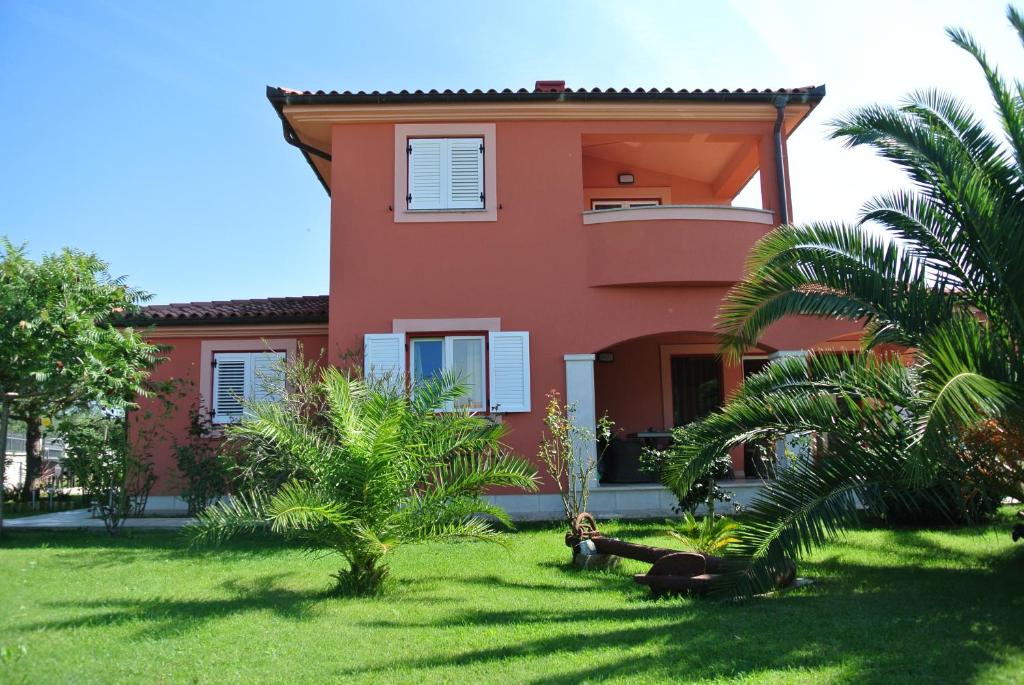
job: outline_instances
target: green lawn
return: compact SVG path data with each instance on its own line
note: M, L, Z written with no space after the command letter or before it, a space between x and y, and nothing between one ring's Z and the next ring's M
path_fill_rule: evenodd
M813 586L739 604L685 599L651 601L629 576L644 565L630 563L615 572L578 571L566 565L568 553L554 527L531 528L512 537L511 551L473 544L408 547L394 555L395 584L386 598L357 600L326 597L334 562L260 540L243 541L223 550L188 554L175 533L135 533L113 541L104 534L10 532L0 548L0 683L225 682L575 683L592 681L841 682L1024 682L1024 545L1012 546L1005 519L996 527L941 531L858 531L802 564L801 573L817 579ZM611 526L607 529L629 539L667 544L652 523Z

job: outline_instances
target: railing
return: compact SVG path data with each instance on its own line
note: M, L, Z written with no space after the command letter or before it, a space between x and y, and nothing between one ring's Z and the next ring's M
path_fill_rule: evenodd
M583 213L588 284L593 286L667 285L682 284L707 285L728 285L742 278L747 255L751 247L773 227L774 215L767 210L722 206L679 206L668 205L589 211Z

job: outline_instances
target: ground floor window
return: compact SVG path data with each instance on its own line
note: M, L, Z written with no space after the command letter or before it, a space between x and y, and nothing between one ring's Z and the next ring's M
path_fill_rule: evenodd
M446 372L454 374L468 389L466 394L453 402L450 408L474 411L485 411L486 404L485 336L450 336L431 338L411 338L410 343L411 380L414 388L425 380Z
M447 372L457 375L468 388L466 395L449 404L449 409L462 409L500 414L531 412L529 333L525 331L491 331L485 334L440 335L426 332L413 335L401 332L364 334L363 366L368 380L385 382L395 389L405 388L407 380L413 388L437 374ZM425 320L446 324L458 320Z
M235 423L244 417L246 403L260 401L275 401L283 397L285 381L284 376L285 352L213 352L213 424Z

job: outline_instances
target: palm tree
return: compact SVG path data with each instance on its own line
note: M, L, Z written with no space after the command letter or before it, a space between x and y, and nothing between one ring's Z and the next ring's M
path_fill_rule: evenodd
M501 443L504 427L467 412L440 412L441 407L466 394L466 388L448 376L421 383L414 390L397 391L392 383L360 381L332 366L315 373L310 365L295 375L314 379L293 388L283 402L253 404L246 420L229 428L232 441L254 459L274 462L276 473L288 473L283 483L254 487L201 513L191 531L194 540L219 542L237 533L263 529L300 541L312 551L339 554L347 564L336 574L338 593L365 594L380 592L388 575L387 554L399 544L436 540L503 541L491 521L511 525L505 512L482 498L483 489L496 485L534 490L538 481L533 465L508 453Z
M673 487L686 489L724 448L754 438L790 433L828 435L817 443L818 460L799 463L783 474L750 509L750 523L737 534L741 541L732 548L738 564L733 587L747 593L764 587L785 558L822 543L857 518L861 505L876 509L909 493L971 476L960 452L963 434L987 420L1018 434L1024 422L1024 83L1007 84L968 33L950 28L946 34L979 63L994 99L1002 130L993 134L955 97L936 91L914 91L900 107L866 106L835 122L833 135L849 146L868 146L906 172L913 186L870 200L856 224L826 223L780 227L760 241L749 256L747 275L728 295L718 318L724 353L736 360L768 326L790 315L809 315L863 322L865 349L877 352L839 360L820 357L778 363L746 383L736 399L721 412L680 432L666 477ZM888 343L915 351L911 367L879 352ZM1024 43L1024 17L1010 6L1008 19Z

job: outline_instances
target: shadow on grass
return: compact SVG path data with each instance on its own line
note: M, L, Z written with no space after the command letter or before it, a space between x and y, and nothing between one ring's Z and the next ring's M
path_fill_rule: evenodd
M1019 579L1024 568L1022 550L1008 550L984 570L877 568L827 561L817 564L835 577L829 584L772 597L734 603L680 599L643 603L617 608L588 608L583 594L576 609L544 609L543 605L496 611L471 610L451 613L436 621L377 620L364 623L368 629L405 631L411 628L429 629L440 640L455 625L493 632L494 626L537 626L543 637L437 657L416 658L339 672L338 677L384 677L398 669L437 669L454 666L477 668L582 649L593 654L592 666L572 667L529 681L536 683L570 683L626 677L652 681L664 678L696 680L725 676L735 679L769 670L837 668L832 680L850 682L966 682L1024 648L1024 627L1019 620ZM654 646L657 655L638 658L635 653L648 651ZM550 635L550 626L560 627L556 635Z
M239 560L256 555L263 557L279 553L289 553L302 548L275 535L261 535L256 533L236 538L217 546L204 544L192 546L186 534L181 531L163 530L141 530L125 529L112 536L102 530L81 530L52 531L6 530L0 540L0 550L30 550L34 549L67 550L61 559L71 568L115 566L139 560L179 560L184 556L201 559L210 558L225 561Z
M204 622L232 616L269 612L281 618L297 621L306 620L318 615L324 601L337 598L328 591L300 591L281 586L281 581L291 574L281 573L260 576L242 581L228 580L219 586L229 597L213 599L181 599L177 597L152 596L142 600L105 598L100 600L52 602L46 604L62 611L89 612L85 615L53 621L42 621L20 625L21 630L71 630L115 626L127 624L139 627L138 638L164 638L189 632Z

